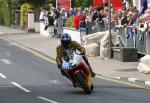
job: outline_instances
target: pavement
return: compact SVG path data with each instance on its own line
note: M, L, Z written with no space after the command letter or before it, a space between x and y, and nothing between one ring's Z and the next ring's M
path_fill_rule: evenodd
M88 57L90 63L92 67L96 74L107 78L119 80L132 83L135 84L141 85L150 88L150 74L146 74L140 73L137 69L137 64L138 66L139 62L122 62L118 60L112 59L103 59L99 57ZM0 37L4 38L10 41L18 44L22 46L33 50L49 58L54 62L56 55L56 46L60 44L59 38L49 38L40 34L41 33L29 33L26 31L19 30L4 26L0 26Z

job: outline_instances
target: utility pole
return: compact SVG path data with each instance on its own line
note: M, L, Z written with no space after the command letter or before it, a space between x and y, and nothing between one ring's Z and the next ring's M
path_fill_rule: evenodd
M112 58L112 43L111 38L112 40L111 31L111 0L109 0L109 4L108 2L109 6L109 58Z
M58 1L56 0L56 9L58 6Z

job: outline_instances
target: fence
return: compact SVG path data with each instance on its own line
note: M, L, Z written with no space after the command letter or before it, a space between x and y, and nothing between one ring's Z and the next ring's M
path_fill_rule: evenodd
M138 53L146 55L146 54L150 54L150 33L146 32L143 32L139 30L133 29L131 28L133 27L126 27L122 28L118 28L119 30L119 34L122 42L125 47L130 47L137 48L138 52Z
M114 31L119 30L120 40L121 38L122 43L124 46L125 47L129 47L136 48L138 51L138 53L146 55L146 54L150 54L150 32L141 32L141 31L137 29L133 29L132 27L127 27L119 28L114 25L111 25L111 27ZM87 34L89 34L97 32L105 31L109 29L109 25L104 23L96 22L87 22L87 27L86 25L87 30Z

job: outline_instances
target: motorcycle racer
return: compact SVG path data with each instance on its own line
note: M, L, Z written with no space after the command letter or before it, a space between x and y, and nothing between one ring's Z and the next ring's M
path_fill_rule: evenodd
M63 75L67 77L65 73L61 68L62 68L62 63L63 61L61 60L69 61L71 57L70 52L71 54L72 50L76 50L80 51L82 55L85 55L85 48L80 45L80 44L75 41L71 40L71 36L67 33L63 33L60 38L61 44L57 46L56 51L57 52L56 61L58 67L61 71L62 75ZM92 76L93 77L95 77L95 74L92 69L90 65L86 56L83 56L84 61L86 62L90 69ZM69 64L68 67L69 69Z

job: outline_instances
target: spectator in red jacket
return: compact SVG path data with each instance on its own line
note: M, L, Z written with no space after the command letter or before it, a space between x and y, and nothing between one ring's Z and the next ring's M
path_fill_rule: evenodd
M85 9L82 13L82 15L80 17L79 24L80 28L86 28L86 13Z
M74 17L74 28L78 29L79 28L79 24L81 13L79 12L78 11L77 16Z

